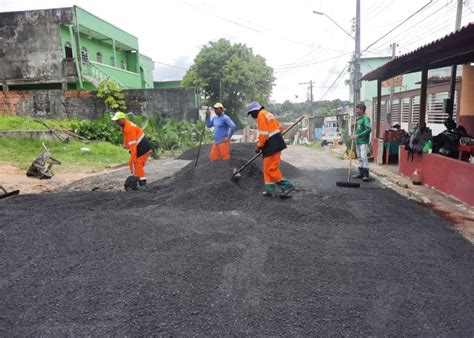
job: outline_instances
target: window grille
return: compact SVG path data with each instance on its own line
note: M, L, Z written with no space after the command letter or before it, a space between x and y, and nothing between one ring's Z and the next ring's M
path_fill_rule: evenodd
M412 101L411 118L411 122L413 123L417 123L419 122L420 108L420 96L414 96L413 98L412 96Z
M87 65L89 61L88 56L88 52L87 48L83 47L81 49L81 61L83 65Z
M444 110L444 100L449 98L448 92L441 92L428 95L427 114L427 123L441 124L445 121L448 116ZM455 103L453 109L453 118L455 120L457 107L456 103L457 99L457 93L455 90L454 101Z
M403 123L407 123L409 122L410 114L410 98L408 97L406 97L402 99L401 104L401 119Z
M113 67L115 67L115 62L114 57L110 57L109 61L109 65Z
M122 59L120 62L120 68L124 70L127 69L125 67L125 63Z
M101 53L99 51L96 55L96 58L97 62L102 64L103 62L103 57Z

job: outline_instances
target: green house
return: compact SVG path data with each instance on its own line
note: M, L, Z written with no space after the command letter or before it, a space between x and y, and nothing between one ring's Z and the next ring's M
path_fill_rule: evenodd
M61 88L66 89L95 89L99 83L105 80L116 81L123 89L153 88L153 60L139 52L138 38L77 6L73 7L28 11L0 13L0 37L5 43L0 45L0 55L4 55L0 68L0 83L4 90L39 89Z

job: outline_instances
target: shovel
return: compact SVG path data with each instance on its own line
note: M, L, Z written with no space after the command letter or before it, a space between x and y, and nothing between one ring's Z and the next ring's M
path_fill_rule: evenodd
M262 153L260 152L255 155L242 166L239 169L235 168L233 170L233 174L231 178L232 181L237 182L241 175L240 173L246 168L259 157ZM291 129L299 123L304 117L304 115L300 117L295 121L295 122L281 133L283 137L290 129Z
M4 193L0 194L0 199L6 198L11 196L19 194L20 190L16 190L9 192L6 191L3 186L0 186L0 190L4 191L2 192Z

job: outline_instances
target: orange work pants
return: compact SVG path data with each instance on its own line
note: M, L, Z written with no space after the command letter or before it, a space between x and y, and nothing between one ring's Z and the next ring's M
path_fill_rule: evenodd
M210 158L212 161L221 159L222 160L230 160L230 140L226 140L221 143L217 144L213 144L211 150L210 154Z
M282 180L283 176L279 168L281 152L278 152L270 156L266 157L263 158L263 168L264 180L265 184L273 184Z
M132 162L132 160L130 157L129 163L129 167L132 174L134 174L142 179L146 179L145 171L144 170L145 164L151 152L152 151L148 151L148 152L138 157L137 158L135 162Z

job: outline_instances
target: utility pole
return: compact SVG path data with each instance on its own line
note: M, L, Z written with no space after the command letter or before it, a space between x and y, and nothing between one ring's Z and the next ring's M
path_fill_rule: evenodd
M353 116L355 116L356 105L360 103L360 91L361 85L359 80L361 76L360 71L360 33L361 29L360 24L360 0L356 0L356 6L355 29L355 48L353 62ZM350 118L349 125L352 125L352 115Z
M387 121L389 125L391 125L392 119L392 105L393 95L395 87L395 78L394 76L391 80L391 86L389 100L389 108L387 116ZM392 60L395 58L396 54L396 47L399 46L395 43L393 43L390 45L392 48Z
M310 101L313 102L313 82L311 79L309 82L303 83L299 83L299 85L309 85L310 93Z
M453 115L454 107L455 94L456 80L456 76L457 66L456 64L452 66L451 71L450 97L446 105L446 113L448 113L448 118L452 119ZM463 0L457 0L457 7L455 27L455 31L459 30L461 25L462 15Z

